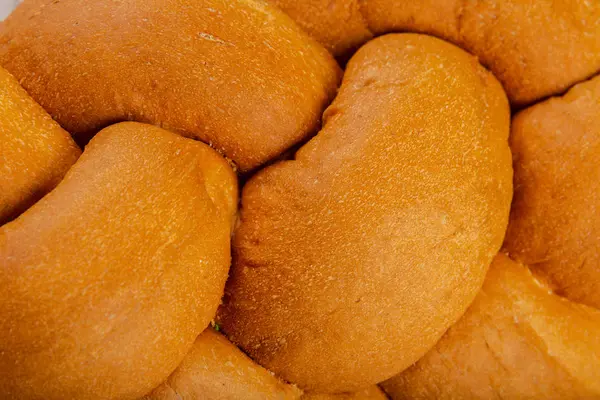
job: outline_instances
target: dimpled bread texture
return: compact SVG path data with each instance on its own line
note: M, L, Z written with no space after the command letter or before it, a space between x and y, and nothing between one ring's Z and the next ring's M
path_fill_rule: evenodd
M230 233L237 200L236 177L226 161L206 145L148 125L130 122L114 125L98 133L59 185L40 201L15 220L0 228L0 361L0 399L136 399L158 386L177 366L213 317L222 295L230 260Z
M522 106L553 94L557 94L600 71L600 2L593 0L482 0L476 1L454 0L420 0L414 1L374 0L330 1L322 0L300 1L292 0L270 0L282 8L315 38L322 43L336 55L343 55L374 35L379 35L390 32L419 32L434 35L449 41L478 56L481 62L492 71L503 85L512 104L516 106Z
M262 365L306 390L324 392L354 391L387 379L419 359L462 314L475 296L489 265L501 245L507 223L512 191L511 155L508 147L509 117L508 103L499 83L467 53L443 41L423 35L399 34L377 38L360 49L349 63L339 95L325 113L324 129L295 155L297 159L276 164L258 173L243 188L240 222L233 243L234 261L219 318L227 335Z
M243 170L253 169L317 130L322 110L334 96L340 74L339 68L331 56L297 27L290 18L275 8L257 0L146 1L124 0L64 0L24 2L6 21L0 32L0 63L19 80L32 97L67 130L78 137L87 137L111 123L126 120L151 123L209 143L232 160Z
M527 264L558 293L576 301L600 308L600 76L574 87L563 97L550 99L518 114L512 124L511 144L514 154L515 178L515 196L505 246L511 257Z
M597 374L600 369L600 310L572 302L556 295L536 279L526 267L511 260L505 255L500 254L494 260L481 291L465 315L446 333L433 350L408 370L382 385L393 400L418 399L600 399L600 381Z
M285 384L279 380L268 371L254 362L240 350L223 336L208 327L196 340L193 347L172 375L160 386L142 400L168 400L191 399L218 400L296 400L300 398L301 392L297 387Z
M56 186L70 167L77 159L81 152L68 133L63 130L25 91L14 78L4 69L0 67L0 225L15 217Z

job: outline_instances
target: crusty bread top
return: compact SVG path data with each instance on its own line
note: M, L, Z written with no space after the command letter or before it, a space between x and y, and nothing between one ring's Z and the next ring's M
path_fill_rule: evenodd
M71 138L68 132L64 131L25 91L7 71L0 67L0 225L15 217L56 186L70 167L77 159L80 154L80 150Z
M295 400L300 399L301 391L294 386L283 383L271 373L254 362L240 350L222 335L216 332L211 328L207 328L196 340L193 347L171 376L160 386L142 400L172 400L187 399L220 400Z
M237 202L236 177L226 161L208 146L149 125L128 122L114 125L98 133L58 186L18 218L0 228L0 381L0 397L23 400L106 399L136 399L160 384L179 364L199 334L213 317L222 295L230 260L230 233Z
M435 35L451 42L476 55L484 65L491 70L503 85L513 106L522 106L548 96L561 93L572 85L600 72L600 2L596 0L488 0L484 1L438 0L401 1L397 0L360 0L338 1L316 0L307 1L287 0L271 0L292 16L298 23L336 55L343 55L372 36L393 32L417 32Z
M408 370L382 385L393 400L424 399L593 399L600 398L600 380L598 376L600 369L600 310L571 302L554 294L534 277L526 267L511 260L501 253L491 266L481 292L467 312L444 336L428 354Z
M254 168L279 154L317 129L322 111L334 95L339 78L339 68L333 58L280 11L259 0L204 0L187 2L178 0L118 1L63 0L51 2L24 2L0 27L0 63L16 77L36 100L66 129L74 135L86 136L114 122L130 120L155 124L203 140L236 162L243 171Z
M505 247L512 257L530 265L533 271L549 283L558 293L576 301L600 308L600 76L578 85L562 97L550 99L521 112L513 119L511 139L511 147L514 153L515 181L515 195Z
M278 163L261 171L246 184L243 191L240 222L234 238L234 261L221 315L225 332L257 361L285 379L310 391L353 391L388 378L419 359L466 309L482 283L487 267L499 249L506 227L512 192L512 167L508 145L509 117L508 103L499 83L471 55L448 43L423 35L385 35L366 44L350 60L339 95L326 112L324 129L297 152L295 160Z

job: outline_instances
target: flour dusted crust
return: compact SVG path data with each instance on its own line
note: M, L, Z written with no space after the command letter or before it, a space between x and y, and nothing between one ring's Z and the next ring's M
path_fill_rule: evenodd
M77 160L80 150L68 134L36 103L7 71L0 67L0 224L6 222L25 210L41 197L57 185L71 165Z
M10 399L136 399L157 386L177 367L199 334L213 317L221 297L230 260L229 240L237 193L235 176L226 161L207 146L152 126L135 123L121 123L105 129L94 138L60 184L49 194L14 221L0 228L0 373L0 397Z
M114 122L129 120L152 123L207 142L237 163L242 170L249 170L273 158L317 129L322 110L334 96L339 77L339 68L331 56L297 27L285 14L259 0L135 1L62 0L25 2L5 22L0 34L0 63L20 81L32 97L72 134L85 137Z
M356 390L390 377L419 359L466 309L479 288L489 264L501 245L506 227L512 192L512 170L508 139L509 107L500 85L472 56L448 43L423 35L404 34L380 37L360 49L348 65L339 95L325 113L323 130L297 152L295 160L278 163L259 172L243 188L240 220L233 244L234 260L220 318L227 335L261 364L306 390L330 392Z
M526 266L513 261L501 253L494 260L481 291L465 315L450 329L430 352L413 366L398 376L382 384L393 400L410 399L518 399L590 399L600 397L600 382L597 377L600 366L600 310L571 302L554 294L544 285L535 279Z

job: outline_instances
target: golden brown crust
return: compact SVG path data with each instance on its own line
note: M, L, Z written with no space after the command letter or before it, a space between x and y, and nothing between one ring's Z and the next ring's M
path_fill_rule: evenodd
M371 37L363 32L371 32L376 35L392 32L417 32L431 34L445 39L478 56L481 62L491 70L503 85L512 104L522 106L551 95L555 95L600 71L600 2L587 0L488 0L484 1L440 0L401 1L395 0L360 0L348 1L358 13L349 14L345 7L340 7L337 1L313 0L309 2L290 0L271 0L288 12L307 31L337 55L343 55L357 45L360 38L365 42Z
M446 333L433 350L408 370L384 383L383 387L394 400L411 399L600 399L600 381L597 376L600 369L600 311L589 307L571 302L552 293L535 279L526 267L511 260L506 255L499 255L492 265L480 293L465 315Z
M208 327L196 340L193 347L167 381L143 399L146 400L158 400L185 399L194 400L198 399L207 400L295 400L300 398L301 391L294 386L283 383L271 373L254 362L240 350L223 336Z
M322 111L334 95L339 77L339 67L327 52L304 33L282 12L258 0L140 1L61 0L40 6L40 2L24 3L0 27L0 63L18 78L31 95L66 129L76 135L86 135L117 121L133 120L155 124L207 142L236 162L243 171L253 168L276 156L317 129Z
M467 53L443 41L422 35L386 35L362 47L349 63L339 95L326 112L324 129L298 152L295 160L276 164L255 175L243 188L241 224L234 238L234 262L220 318L227 334L257 361L285 379L311 391L335 392L356 390L388 378L420 358L461 315L478 291L487 267L501 245L507 222L512 190L511 158L508 146L509 112L506 98L498 82Z
M306 394L301 397L301 400L386 400L388 399L384 392L376 385L372 385L365 389L355 392L351 393L331 394Z
M373 37L360 10L360 0L269 0L270 3L275 4L299 24L302 28L323 45L333 54L337 56L343 56L356 49Z
M558 293L576 301L600 308L600 76L587 82L577 85L561 98L553 98L521 112L514 118L512 126L511 144L514 154L515 180L515 196L505 246L511 257L530 265L534 272L545 279Z
M81 152L68 133L63 130L25 91L7 71L0 67L0 225L15 217L56 186L70 167L77 159Z
M226 161L207 146L153 126L134 123L122 123L105 129L92 140L81 157L55 189L18 218L0 228L0 355L0 397L8 399L136 399L161 383L176 367L213 316L221 297L230 260L229 237L237 197L236 178Z

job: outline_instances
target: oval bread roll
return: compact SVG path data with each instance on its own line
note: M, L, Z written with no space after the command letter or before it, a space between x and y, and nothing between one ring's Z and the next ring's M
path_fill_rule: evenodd
M191 399L214 400L295 400L300 398L301 392L298 388L283 383L268 371L256 364L240 350L223 336L209 327L197 338L191 350L167 381L157 388L142 400L170 400Z
M81 152L68 133L63 130L25 91L7 71L0 67L0 225L15 217L56 186L70 167L77 159Z
M576 86L562 97L550 99L521 112L513 119L511 139L511 144L514 154L515 178L515 195L505 247L513 258L530 265L534 273L541 277L558 293L576 301L600 308L600 76Z
M18 218L0 229L0 364L0 398L57 400L72 399L137 399L159 385L177 366L213 317L222 295L230 260L230 234L237 196L236 177L226 161L205 145L149 125L134 123L122 123L106 128L91 141L78 161L55 189Z
M503 85L512 104L516 106L523 106L545 97L563 92L572 85L589 77L600 71L600 2L589 0L483 0L475 1L453 0L419 0L415 1L375 0L328 1L324 0L299 1L293 0L271 0L291 16L316 39L332 50L335 55L343 55L360 43L370 39L370 35L379 35L391 32L418 32L430 34L447 40L476 55L483 64L491 70Z
M506 227L512 192L511 156L508 145L509 117L508 103L499 83L470 55L448 43L425 35L402 34L383 36L362 47L349 62L339 95L326 112L324 130L297 152L295 160L278 163L259 172L244 186L239 227L233 240L234 261L219 318L227 335L261 364L288 381L314 392L355 391L388 378L415 362L431 348L447 328L462 315L479 289L489 264L500 247Z
M285 14L259 0L133 1L63 0L52 2L24 2L0 27L0 63L21 81L30 94L68 131L80 137L86 137L114 122L129 120L151 123L209 143L232 160L243 170L254 168L279 154L317 129L322 111L334 95L339 78L339 68L331 56L297 27Z
M545 286L535 279L527 268L500 254L493 263L480 293L465 315L445 334L432 351L406 371L382 384L393 400L410 399L593 399L600 398L600 380L597 375L600 370L600 310L571 302L554 294Z

